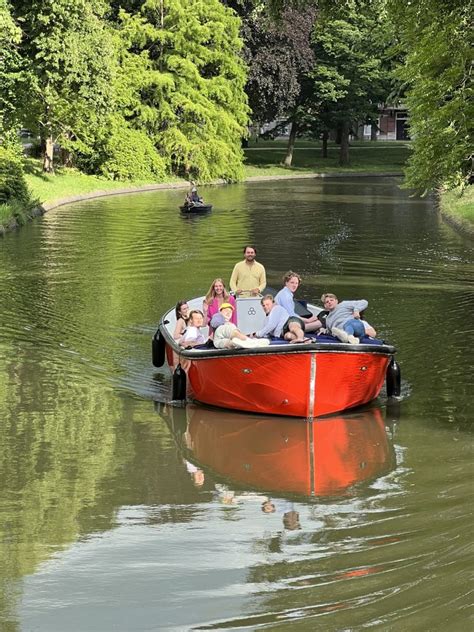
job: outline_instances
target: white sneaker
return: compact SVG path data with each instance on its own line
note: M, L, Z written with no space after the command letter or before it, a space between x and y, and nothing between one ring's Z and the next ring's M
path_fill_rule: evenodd
M360 342L358 338L352 335L341 329L337 328L332 328L331 331L332 335L338 338L341 342L351 344L359 344Z
M349 334L343 330L338 328L333 327L331 330L331 334L337 338L342 342L345 343L349 343Z
M232 342L236 347L241 348L256 348L261 347L268 346L270 343L269 339L265 338L248 338L243 340L236 338L232 338Z

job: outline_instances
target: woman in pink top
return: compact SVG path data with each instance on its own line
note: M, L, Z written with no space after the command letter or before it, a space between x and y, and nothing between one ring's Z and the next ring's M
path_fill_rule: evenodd
M233 306L233 310L231 322L237 325L236 303L235 298L227 292L224 282L221 278L216 278L212 283L209 290L206 295L203 304L203 312L205 317L205 321L208 325L213 315L219 313L220 306L224 303L229 303Z

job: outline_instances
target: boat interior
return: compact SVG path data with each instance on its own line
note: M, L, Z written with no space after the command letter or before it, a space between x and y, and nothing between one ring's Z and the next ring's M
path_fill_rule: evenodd
M263 326L265 315L260 303L261 297L236 298L237 310L237 325L242 333L249 334L259 329ZM281 338L270 337L270 346L286 346L296 348L306 348L313 343L321 343L343 345L347 349L347 344L343 343L336 337L326 333L319 334L309 332L304 335L312 341L305 344L295 344ZM317 316L324 308L302 301L295 301L297 315L308 317L312 315ZM176 323L175 309L171 308L163 317L162 323L172 339ZM201 328L201 332L206 340L205 344L186 349L188 351L194 351L215 349L211 337L209 339L210 329L207 325ZM362 345L380 346L386 344L383 340L366 336L360 340ZM198 309L202 311L204 295L187 301L190 310Z

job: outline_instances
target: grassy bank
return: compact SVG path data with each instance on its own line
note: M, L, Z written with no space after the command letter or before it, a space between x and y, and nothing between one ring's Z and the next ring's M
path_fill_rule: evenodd
M132 187L137 187L149 184L156 184L156 181L145 181L139 180L131 182L127 181L113 181L91 175L84 174L74 169L58 169L55 175L43 174L39 160L29 159L26 162L26 171L25 178L34 197L39 199L41 203L54 201L72 196L101 191L110 191ZM169 178L169 182L178 182L179 178Z
M401 172L409 151L409 144L404 142L377 143L365 142L353 143L350 151L351 165L342 169L338 164L339 148L335 145L330 145L328 159L321 158L321 147L318 142L299 140L294 151L292 168L284 167L280 164L285 156L287 143L283 140L267 141L260 140L258 144L253 141L245 151L244 177L292 175L316 173L345 172L349 173L366 172ZM0 205L0 233L14 223L22 225L34 215L33 206L46 203L53 203L61 199L101 191L110 191L159 183L155 181L112 181L97 177L83 174L73 169L58 169L55 175L43 174L39 159L25 159L25 178L36 204L28 209L20 208L16 205L8 204ZM170 177L168 183L186 182L182 179Z
M457 189L440 194L439 202L441 211L446 217L460 228L464 232L474 237L474 186L470 185L463 190Z

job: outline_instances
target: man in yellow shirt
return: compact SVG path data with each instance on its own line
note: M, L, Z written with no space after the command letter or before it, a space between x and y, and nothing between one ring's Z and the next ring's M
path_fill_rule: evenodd
M230 289L238 296L243 295L251 295L255 296L262 293L266 285L266 274L264 266L256 261L256 248L252 245L246 245L243 250L244 254L244 260L235 264L230 281Z

